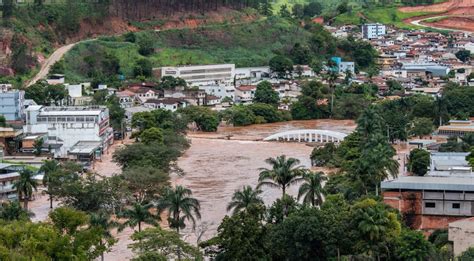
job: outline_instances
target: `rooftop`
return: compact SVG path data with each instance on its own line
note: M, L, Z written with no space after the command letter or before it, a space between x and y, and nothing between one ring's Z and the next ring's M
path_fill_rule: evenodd
M458 191L467 191L474 192L474 178L470 176L471 177L436 177L426 176L422 177L418 176L403 176L394 180L386 181L382 181L381 186L382 190L391 190L395 189L410 190L435 190Z
M101 144L101 142L99 141L80 141L76 143L69 151L70 154L85 154L89 155L93 153L98 149L100 148Z

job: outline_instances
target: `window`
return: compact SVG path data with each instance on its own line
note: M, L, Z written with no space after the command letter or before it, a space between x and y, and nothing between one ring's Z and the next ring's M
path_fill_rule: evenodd
M426 202L425 204L425 208L435 208L436 207L436 203L432 202Z
M452 206L453 209L460 209L460 203L453 203Z

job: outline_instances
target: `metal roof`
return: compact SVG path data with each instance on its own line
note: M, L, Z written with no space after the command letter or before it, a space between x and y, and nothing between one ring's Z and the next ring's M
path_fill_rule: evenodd
M100 148L101 144L101 142L99 141L80 141L76 143L69 151L70 154L91 154L95 151Z
M467 191L474 192L474 177L433 177L427 176L423 177L415 176L403 176L394 180L386 181L381 182L381 188L384 190L398 189L411 190L435 190L458 191Z

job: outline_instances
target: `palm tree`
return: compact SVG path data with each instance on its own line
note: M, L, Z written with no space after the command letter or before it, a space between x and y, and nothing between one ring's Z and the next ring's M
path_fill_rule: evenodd
M259 180L258 188L265 186L280 188L282 189L282 199L286 194L286 189L291 185L301 181L301 177L304 172L303 167L298 165L301 163L298 159L292 158L287 159L285 155L281 155L276 158L269 158L264 161L273 167L269 169L264 168L260 169Z
M160 217L151 213L150 210L154 205L150 203L146 204L134 203L132 207L123 211L119 216L128 220L120 227L120 230L127 226L134 228L138 225L138 232L141 232L141 227L142 223L153 225L158 225L158 221Z
M246 210L249 206L254 205L262 205L264 204L262 199L259 195L263 192L259 189L255 189L255 190L250 186L246 186L241 190L239 190L235 191L234 196L233 194L232 201L228 204L227 208L227 212L233 209L233 216L237 213L242 210Z
M303 176L304 183L300 186L298 194L298 201L302 197L304 197L303 200L304 203L310 204L314 207L319 206L323 203L323 182L327 180L327 178L323 172L317 172L315 173L311 172L307 172Z
M168 188L165 192L162 198L158 199L158 207L160 210L160 212L167 210L168 212L168 220L170 224L170 227L176 229L177 233L179 234L180 229L185 227L185 221L190 220L195 226L195 217L199 219L201 218L200 211L200 204L198 200L192 197L192 192L191 190L181 186L177 186L174 188Z
M51 189L52 185L53 177L53 173L57 172L60 168L60 165L58 161L54 160L46 160L40 169L40 171L44 172L43 182L43 186L47 187L47 191L46 192L49 196L50 205L50 209L54 208L53 207L53 198Z
M15 183L14 181L13 187L17 192L20 199L23 199L24 209L28 211L28 203L31 198L32 198L33 194L33 190L36 191L37 189L37 183L34 179L34 174L31 170L25 169L24 169L20 172L20 176L19 178Z
M119 227L118 223L110 220L110 216L105 212L101 211L97 213L92 213L90 216L90 225L93 227L98 228L102 230L102 237L100 243L101 247L105 245L104 241L102 240L104 239L108 240L110 246L110 242L114 242L112 234L111 235L110 230L114 228ZM104 259L104 252L102 252L101 255L101 260L103 261Z

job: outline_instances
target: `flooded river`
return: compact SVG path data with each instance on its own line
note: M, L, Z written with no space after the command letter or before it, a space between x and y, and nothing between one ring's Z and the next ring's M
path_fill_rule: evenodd
M191 147L178 161L179 167L185 172L185 176L173 176L174 182L189 188L193 191L193 195L201 202L201 212L202 218L197 224L198 231L191 231L191 227L184 230L186 240L191 243L196 243L197 235L204 229L202 240L206 240L214 236L221 221L228 214L226 209L235 191L247 185L254 187L258 184L259 168L269 167L264 161L265 159L282 155L299 159L304 167L310 167L310 155L313 148L303 143L262 142L262 139L272 134L284 131L298 129L321 129L338 131L348 133L354 129L354 123L350 121L340 121L322 120L320 121L296 121L283 123L259 125L235 128L230 127L222 128L216 133L190 133ZM270 205L281 196L281 190L265 187L262 196L266 205ZM298 185L289 188L289 193L296 196Z

